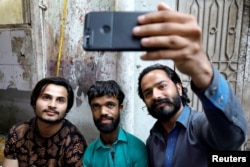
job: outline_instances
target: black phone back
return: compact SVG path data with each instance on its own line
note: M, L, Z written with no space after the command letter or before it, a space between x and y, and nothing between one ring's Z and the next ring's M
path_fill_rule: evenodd
M90 12L85 15L84 34L84 39L83 48L88 51L141 51L145 50L140 43L140 38L133 36L132 29L137 25L138 25L137 21L137 17L145 13L146 12L116 12L105 11L101 12Z

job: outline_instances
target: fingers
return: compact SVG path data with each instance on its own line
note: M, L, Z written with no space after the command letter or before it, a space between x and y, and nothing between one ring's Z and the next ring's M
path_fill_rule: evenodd
M197 54L202 54L201 47L200 45L193 45L190 47L191 46L187 46L177 49L162 49L154 51L149 51L142 55L141 58L143 60L155 60L166 59L170 59L174 61L177 66L181 63L186 63L194 60Z
M185 14L186 13L181 13L171 9L166 9L168 10L163 10L147 13L138 17L138 23L141 25L153 23L166 22L171 22L182 23L189 22L189 21L194 19L195 18L191 15Z
M146 54L141 55L141 59L144 60L153 60L168 59L172 59L174 54L175 56L176 54L176 53L175 51L173 55L173 51L159 50L156 51L148 52L144 53Z
M200 28L198 25L195 17L194 16L185 14L168 11L161 11L157 12L154 12L143 15L138 17L138 21L140 22L140 25L135 27L133 30L133 34L140 37L147 36L166 35L173 34L183 36L188 36L198 30L198 32Z
M141 42L142 46L150 48L164 48L170 50L168 49L176 50L181 49L186 47L188 46L190 41L185 38L184 38L180 36L174 35L170 35L172 36L168 36L167 38L163 36L156 36L152 37L142 38Z
M170 8L166 3L162 2L160 2L158 6L158 10L174 10Z
M194 24L187 23L181 24L173 22L161 22L163 23L145 24L147 25L138 26L133 29L133 34L140 37L157 36L165 35L163 36L170 35L189 36L190 36L191 32L192 34L194 33L197 35L199 35L200 28L198 27L196 23Z
M186 25L174 23L159 23L155 24L151 24L138 27L137 26L134 30L134 34L140 34L136 36L142 36L141 45L148 48L157 48L174 49L174 50L183 48L196 43L201 44L202 33L200 28L196 25L190 24L191 25Z

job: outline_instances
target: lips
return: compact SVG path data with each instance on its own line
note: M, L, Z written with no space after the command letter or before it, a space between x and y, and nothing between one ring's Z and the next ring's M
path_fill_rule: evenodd
M101 119L98 121L102 124L110 123L112 120L108 119Z
M157 102L153 103L151 108L156 108L154 109L159 108L160 108L165 106L169 103L161 102Z
M45 113L48 115L52 116L57 114L57 112L53 110L45 110Z
M152 104L152 107L150 108L158 108L163 107L167 105L173 105L173 104L169 99L165 98L163 99L159 99L155 100Z
M105 115L106 116L102 116L97 120L98 122L103 124L112 122L113 118L109 116Z
M156 103L155 105L155 109L156 108L164 107L167 103Z

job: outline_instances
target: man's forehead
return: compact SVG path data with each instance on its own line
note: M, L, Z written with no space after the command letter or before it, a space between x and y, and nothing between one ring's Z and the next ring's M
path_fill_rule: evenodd
M144 75L144 77L142 79L141 83L141 87L148 85L149 85L153 84L152 85L162 82L166 82L170 80L169 76L167 75L165 71L161 70L154 70Z
M46 85L45 85L41 91L40 94L45 94L54 95L67 96L67 91L65 87L60 85L50 84Z

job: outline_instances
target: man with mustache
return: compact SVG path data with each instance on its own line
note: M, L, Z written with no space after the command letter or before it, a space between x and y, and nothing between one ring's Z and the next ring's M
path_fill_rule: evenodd
M123 106L124 94L119 85L114 81L110 80L108 81L98 81L93 85L89 89L87 93L88 95L88 100L92 113L94 122L97 128L100 132L100 136L89 145L84 155L83 161L84 167L148 167L148 162L147 153L145 145L142 141L133 135L127 132L119 126L120 118L120 113L122 112Z
M87 146L84 136L80 132L77 127L65 118L66 115L70 110L74 102L74 94L71 86L66 79L58 77L53 77L49 78L44 78L38 82L32 92L30 103L34 110L35 117L27 121L13 126L10 131L6 141L4 153L5 157L3 164L3 167L25 167L32 166L43 167L82 167L82 157Z
M196 20L193 16L175 11L171 9L164 3L158 4L158 11L149 13L138 17L139 25L133 29L134 35L140 37L142 46L149 48L153 48L150 52L146 52L141 58L144 60L150 60L169 59L173 61L176 68L181 72L187 75L191 78L191 87L194 92L202 103L204 112L197 112L187 105L190 101L187 95L187 89L183 87L182 83L177 73L165 65L157 64L148 67L143 70L139 76L138 83L138 92L140 97L145 103L148 109L149 114L158 119L150 131L146 144L149 156L149 166L156 167L204 167L208 166L208 156L210 151L226 151L239 150L246 138L247 134L247 123L241 105L225 79L212 64L207 57L202 48L202 34Z

